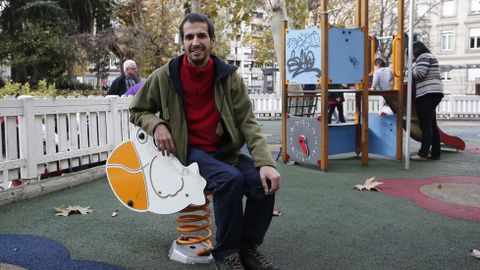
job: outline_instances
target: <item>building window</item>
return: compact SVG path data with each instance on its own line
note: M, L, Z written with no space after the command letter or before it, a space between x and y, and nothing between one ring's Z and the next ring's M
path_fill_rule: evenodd
M469 48L472 49L480 49L480 28L471 28L469 31Z
M416 8L416 13L417 19L421 19L425 20L429 19L429 5L423 4L418 4Z
M442 1L441 5L442 17L451 17L455 16L455 1L453 0L442 0Z
M480 0L471 0L470 3L470 12L476 14L476 13L480 13Z
M413 41L420 41L425 44L429 44L429 37L428 33L415 33L414 36Z
M443 72L441 73L442 81L451 81L451 78L449 72L447 71L448 72Z
M441 33L441 51L452 51L453 49L453 31L451 30L443 30Z
M478 68L471 68L473 69L468 69L468 81L475 81L478 77L480 80L480 69Z

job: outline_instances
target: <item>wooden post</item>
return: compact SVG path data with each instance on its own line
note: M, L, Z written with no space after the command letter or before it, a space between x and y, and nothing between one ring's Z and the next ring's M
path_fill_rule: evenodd
M399 55L400 53L399 61L398 66L399 64L400 75L398 79L400 83L399 84L399 88L397 92L397 129L396 139L397 143L396 148L396 159L401 161L403 154L403 126L404 104L404 98L405 96L403 84L404 78L404 15L404 0L399 0L397 8L398 10L398 23L397 21L398 35L400 36Z
M38 133L42 131L40 125L40 129L37 129L38 125L35 125L35 114L34 97L19 97L19 99L23 100L23 116L19 117L20 158L21 159L25 160L25 166L21 168L21 179L36 179L38 175L38 171L35 157L41 154L37 152L38 148L37 146L42 144L42 139L41 132L39 135ZM32 134L36 134L34 137Z
M281 62L280 67L281 71L282 93L282 159L284 162L288 162L287 145L287 130L286 123L288 115L288 87L286 79L285 55L286 51L285 40L288 29L288 22L284 19L282 29L281 52Z
M362 120L361 127L361 141L362 161L362 165L368 165L368 106L368 85L369 63L367 58L366 60L366 56L369 55L369 39L368 30L369 32L368 23L368 0L362 0L362 28L364 32L364 73L361 90L362 91L361 98L362 102L361 111Z
M355 151L357 155L359 155L361 150L360 151L361 139L360 117L361 107L361 98L360 93L362 88L361 84L358 84L356 88L354 103L355 109L355 118L354 120L356 125L355 128L355 135L356 133L355 142ZM356 0L356 14L355 12L356 18L356 26L360 28L362 25L362 16L361 11L362 9L361 0Z
M121 134L122 132L120 125L121 120L120 118L118 106L119 98L118 96L112 96L107 96L107 98L109 98L110 107L110 111L107 116L107 128L110 132L106 133L108 134L108 140L107 144L111 145L112 146L112 150L122 142Z
M322 59L321 68L321 109L321 120L321 156L320 169L327 172L328 166L328 86L329 82L328 61L328 33L329 27L327 7L327 0L322 0L321 15L321 30L322 34L321 41L321 55Z

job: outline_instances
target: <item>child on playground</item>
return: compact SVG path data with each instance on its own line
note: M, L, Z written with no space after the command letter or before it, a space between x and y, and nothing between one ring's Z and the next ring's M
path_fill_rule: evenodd
M373 76L372 85L370 89L371 90L378 90L382 91L387 90L392 90L394 81L393 78L393 73L391 68L387 67L386 63L383 59L379 58L378 58L376 59L375 60L375 70Z
M328 107L329 105L328 114L328 124L331 124L332 115L334 114L335 109L339 110L338 111L338 120L342 123L346 123L343 110L343 103L345 100L343 92L329 92L328 95ZM341 89L343 88L341 84L332 84L329 89Z
M375 62L375 70L373 75L372 84L371 88L369 90L375 91L379 91L392 90L394 82L394 78L392 68L388 67L385 61L381 58L376 58L374 64ZM390 115L394 113L387 104L385 103L380 111L380 115Z

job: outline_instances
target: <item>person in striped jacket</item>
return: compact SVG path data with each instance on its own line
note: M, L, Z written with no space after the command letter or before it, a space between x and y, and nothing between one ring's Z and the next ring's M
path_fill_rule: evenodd
M436 109L443 97L443 85L441 79L439 63L437 59L423 43L416 40L413 44L413 54L415 65L412 71L412 75L416 86L415 105L422 133L421 140L421 146L417 154L411 157L412 160L425 161L429 159L440 159L440 138L436 118Z

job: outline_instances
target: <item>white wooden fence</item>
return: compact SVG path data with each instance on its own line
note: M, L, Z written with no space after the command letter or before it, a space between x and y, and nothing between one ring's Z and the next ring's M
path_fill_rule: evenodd
M0 120L1 124L0 135L0 188L7 188L12 180L20 179L38 179L41 174L69 169L94 163L105 161L109 152L122 141L128 138L130 126L128 106L132 98L128 97L110 97L50 98L42 99L30 97L7 97L0 100ZM480 119L480 96L460 96L448 95L443 100L438 109L437 113L440 117L452 119ZM281 98L277 95L251 95L255 114L260 118L279 118L281 114ZM352 119L354 113L354 94L345 94L345 116ZM382 109L384 101L381 96L371 96L369 102L369 112L378 112Z
M0 101L0 119L2 123L0 133L0 170L2 174L0 178L0 186L4 188L9 186L9 181L17 179L36 179L42 174L61 170L65 170L106 160L109 152L123 140L129 137L129 117L128 106L132 97L97 97L65 98L61 97L40 99L31 97L21 97L17 99L12 97L7 97Z

